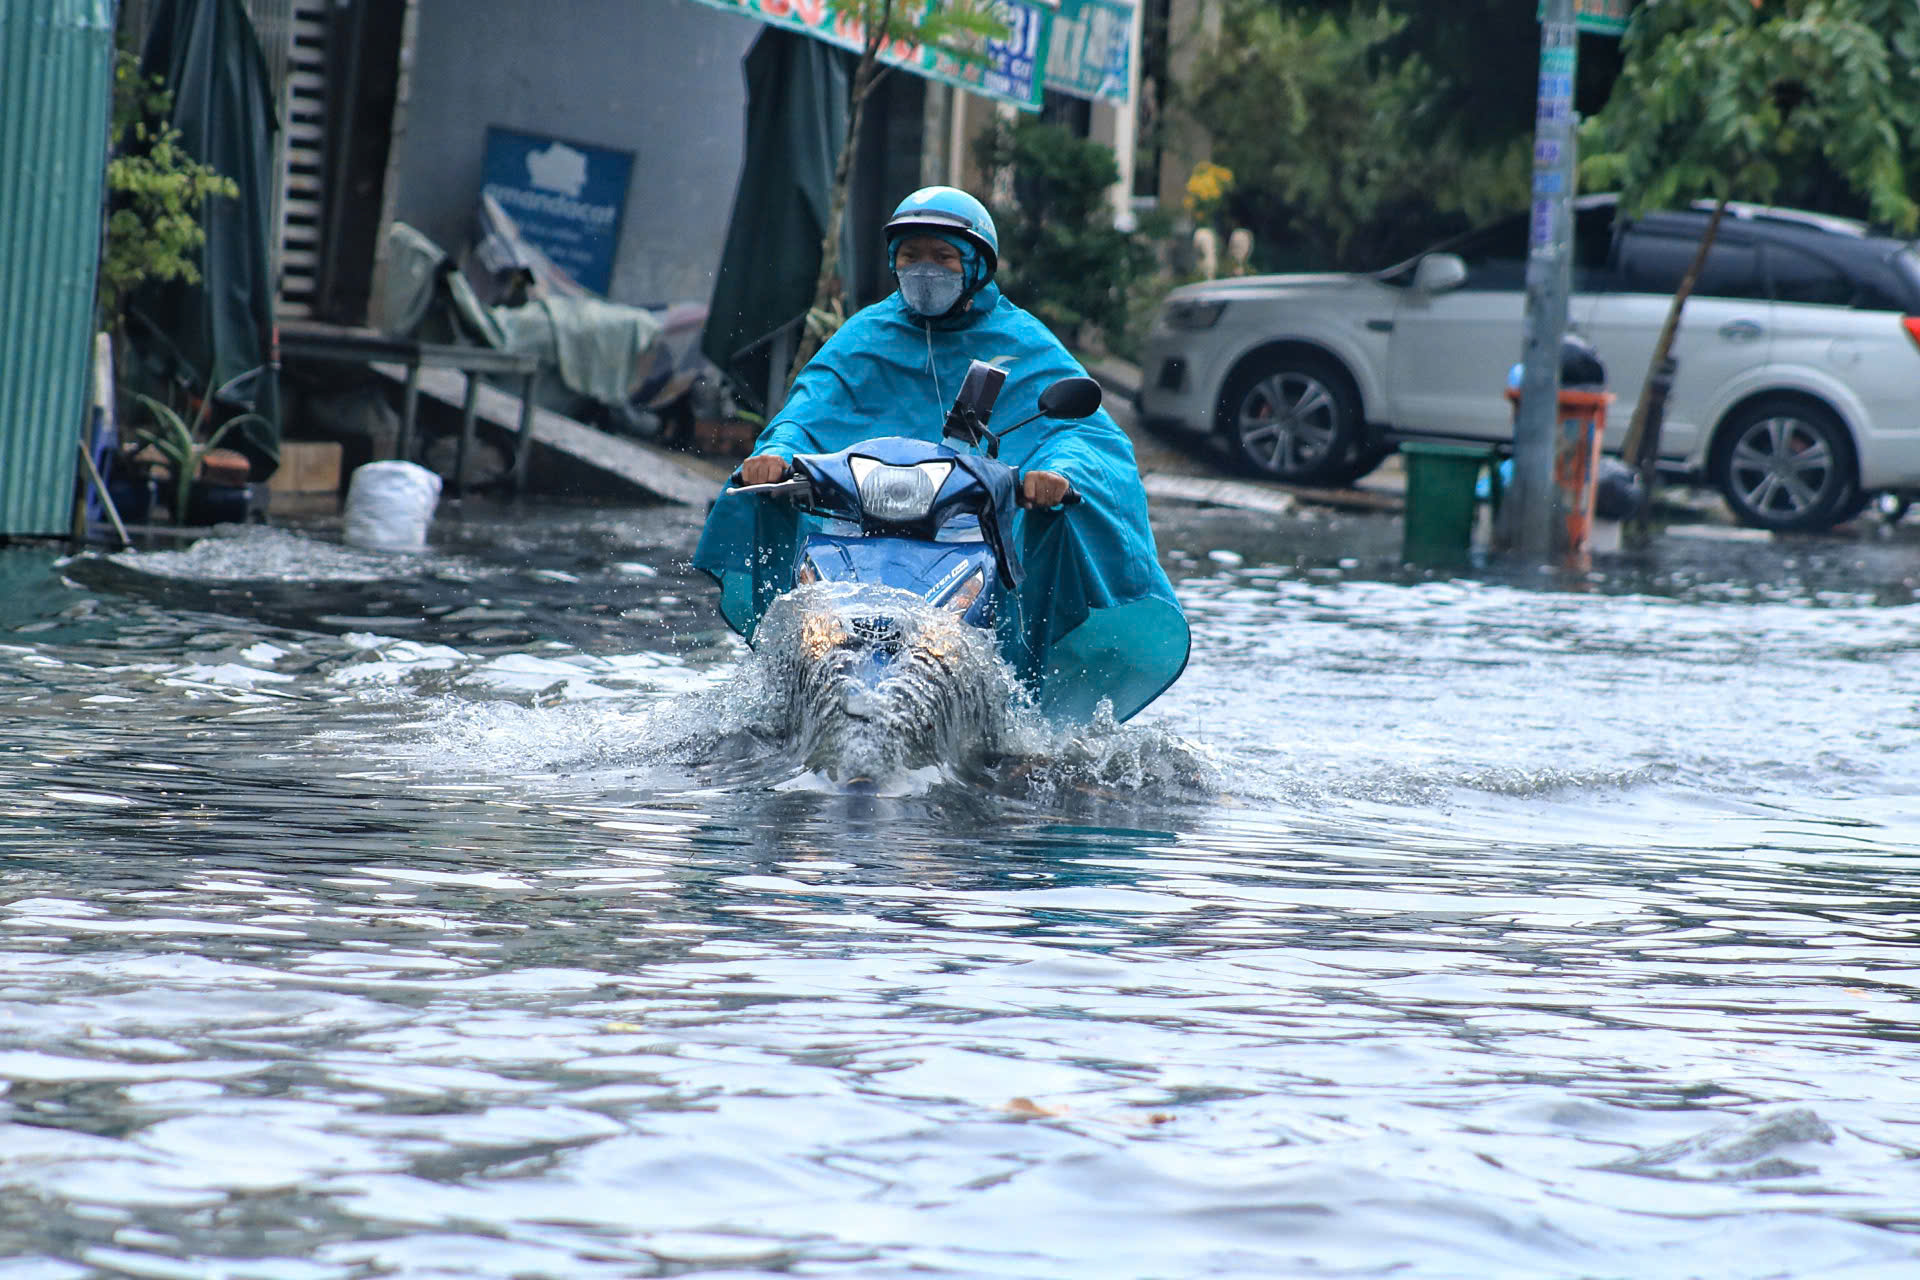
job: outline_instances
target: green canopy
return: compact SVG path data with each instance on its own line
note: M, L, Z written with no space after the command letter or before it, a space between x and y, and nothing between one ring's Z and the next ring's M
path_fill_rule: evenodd
M264 55L241 0L157 0L140 66L144 77L158 77L172 96L171 123L180 132L185 151L237 183L238 197L209 199L202 215L207 238L200 255L200 285L169 284L142 290L130 303L136 323L131 337L150 365L202 393L241 379L223 401L229 407L260 412L271 425L237 429L225 439L251 457L256 478L270 474L278 462L280 428L277 384L269 365L275 294L270 265L276 183L274 134L278 126Z
M818 39L770 26L758 37L743 60L748 97L744 162L704 334L702 351L753 403L760 403L768 388L774 332L801 319L811 306L831 200L832 177L846 132L850 56ZM852 280L857 259L850 218L842 222L841 279Z

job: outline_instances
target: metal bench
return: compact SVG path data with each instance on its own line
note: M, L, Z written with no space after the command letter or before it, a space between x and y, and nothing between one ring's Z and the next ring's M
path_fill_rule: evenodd
M521 378L521 407L510 472L514 491L519 493L525 484L526 460L532 437L535 386L542 364L535 355L481 346L430 343L395 337L372 330L301 321L281 321L277 346L282 357L345 363L387 363L405 366L406 374L401 425L394 452L397 458L412 461L419 394L419 371L424 368L451 368L467 375L453 485L454 497L463 496L470 452L475 430L480 374L500 374Z

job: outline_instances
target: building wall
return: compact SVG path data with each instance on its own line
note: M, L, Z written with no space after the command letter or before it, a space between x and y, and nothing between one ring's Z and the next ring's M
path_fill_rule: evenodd
M11 10L0 0L0 308L6 334L5 354L0 357L0 536L64 535L71 527L78 444L86 431L102 192L113 52L112 6L104 0L15 0Z
M635 158L609 293L614 300L645 306L709 298L730 215L743 148L746 95L740 62L762 24L685 0L419 0L408 96L395 173L394 214L452 251L465 244L480 190L486 129L490 124L634 153Z
M1169 77L1177 85L1191 84L1200 47L1218 37L1222 15L1218 0L1169 0L1168 27L1170 44ZM1195 166L1212 158L1210 138L1189 122L1177 122L1162 141L1158 195L1159 208L1175 213L1183 209L1187 181Z

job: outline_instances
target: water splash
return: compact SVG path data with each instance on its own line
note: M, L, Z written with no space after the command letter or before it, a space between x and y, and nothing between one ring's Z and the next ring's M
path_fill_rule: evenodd
M1103 699L1089 724L1051 725L1029 710L1019 715L1006 758L989 779L996 789L1046 806L1073 805L1150 797L1158 801L1197 800L1219 794L1224 770L1210 751L1162 728L1149 725L1122 725L1115 721L1111 703Z
M1045 806L1140 797L1197 798L1216 794L1221 772L1210 754L1161 728L1119 725L1105 702L1091 724L1054 724L1042 715L987 633L966 626L913 594L864 585L818 583L797 589L775 600L756 631L756 647L724 685L639 712L648 723L640 753L721 770L732 783L762 782L783 790L846 791L895 796L922 795L945 786L987 791Z
M485 655L373 633L348 633L314 671L334 697L415 704L404 738L377 744L376 755L426 772L618 789L643 774L666 786L663 770L684 785L902 797L954 787L1053 807L1121 799L1197 799L1217 795L1222 771L1207 752L1160 728L1118 725L1105 704L1090 725L1048 723L986 634L904 591L814 583L776 599L756 632L756 647L727 667L683 666L677 660L597 657L579 653ZM370 744L349 730L334 745L364 751Z
M363 551L271 526L215 526L184 549L124 551L98 557L119 567L158 577L204 582L272 581L285 582L380 582L418 572L422 558L402 553Z
M805 768L842 786L885 787L910 774L931 769L945 776L961 776L1006 753L1028 700L1011 670L998 655L989 636L908 592L863 585L820 583L802 587L775 600L759 626L751 680L757 680L772 731L789 744Z

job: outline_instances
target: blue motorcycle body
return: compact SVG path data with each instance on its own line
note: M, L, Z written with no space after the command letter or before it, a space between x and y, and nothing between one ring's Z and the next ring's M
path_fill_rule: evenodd
M1017 481L1013 470L995 459L910 437L879 437L831 454L798 455L792 459L789 486L800 509L829 521L827 529L807 535L796 563L795 586L824 582L874 585L908 593L949 612L966 625L992 632L1009 589L1021 581L1022 571L1012 529Z
M991 631L1002 601L993 551L982 540L935 542L903 537L817 533L807 536L802 549L802 573L811 569L815 581L849 583L870 583L910 592L936 606L948 606L965 624ZM970 590L977 580L982 589Z
M1023 572L1016 529L1020 476L998 458L1000 437L1044 416L1085 419L1099 407L1099 384L1082 376L1061 379L1042 391L1036 413L996 434L985 425L1005 374L976 360L949 413L941 443L901 435L868 438L832 453L798 453L788 458L788 479L731 488L728 493L784 503L811 522L785 547L765 542L754 549L753 590L775 592L752 632L772 655L794 695L789 701L817 743L863 743L855 758L867 759L876 743L905 752L902 758L948 760L961 739L991 745L1011 703L1033 687L1021 609ZM823 747L809 758L846 760ZM1070 488L1060 505L1081 501Z

